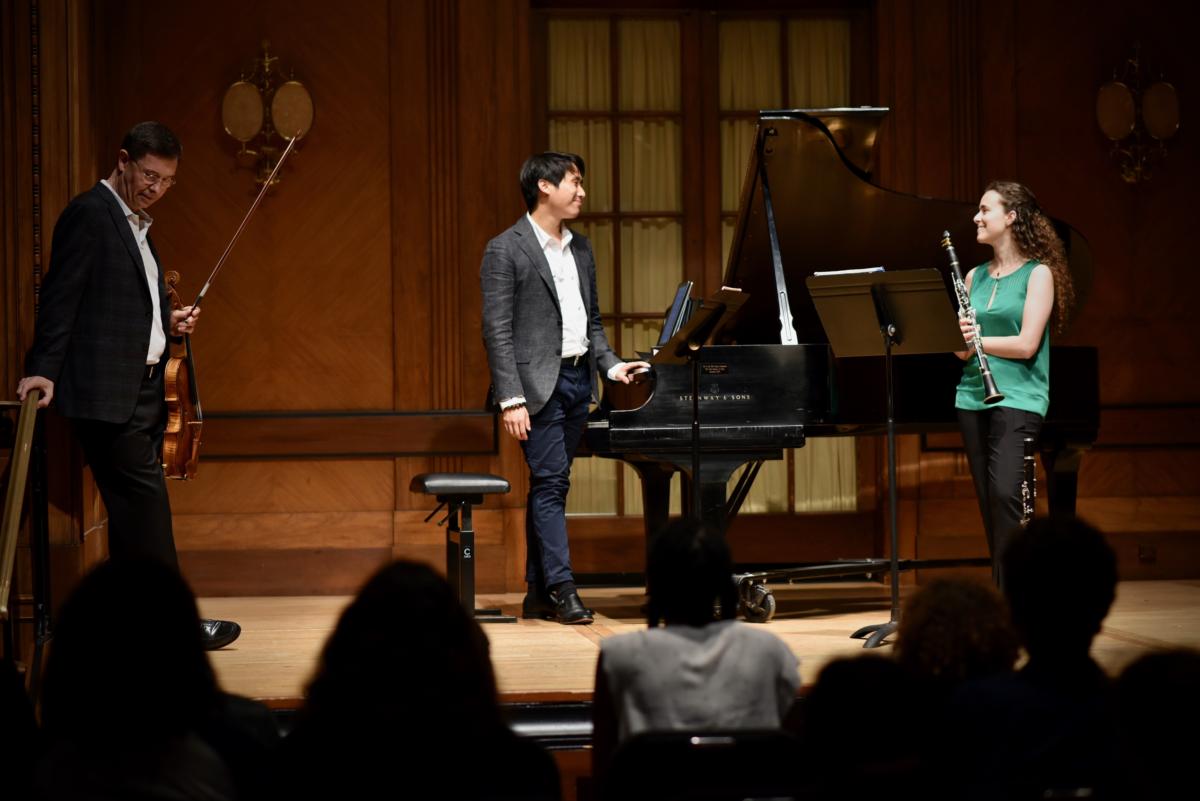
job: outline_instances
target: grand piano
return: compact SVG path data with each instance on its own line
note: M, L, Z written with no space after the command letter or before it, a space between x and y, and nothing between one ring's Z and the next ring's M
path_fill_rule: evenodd
M685 493L700 492L700 518L722 531L737 513L763 460L782 459L783 449L801 447L809 437L877 435L886 429L886 403L882 357L834 358L804 280L815 272L882 266L889 271L936 267L943 273L949 307L956 308L947 258L940 245L942 230L949 230L965 270L990 258L990 249L975 243L974 203L928 199L884 189L872 182L876 135L887 108L761 112L723 285L740 289L746 299L694 356L699 364L699 472L693 477L691 368L666 349L648 358L653 367L643 383L631 387L607 384L602 405L590 416L585 433L585 452L628 461L642 481L647 537L667 522L671 474L683 472ZM1045 490L1052 513L1074 513L1079 462L1098 432L1098 362L1095 348L1052 346L1051 399L1039 446L1047 477ZM962 363L952 354L897 357L894 362L896 432L917 433L958 430L953 401ZM1054 221L1065 244L1080 303L1092 281L1091 254L1086 241L1068 225ZM732 474L749 463L732 492L726 492ZM697 308L704 299L692 299L684 308Z

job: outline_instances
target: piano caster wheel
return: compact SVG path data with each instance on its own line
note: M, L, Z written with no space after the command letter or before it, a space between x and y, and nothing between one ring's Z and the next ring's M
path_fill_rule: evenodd
M772 592L764 584L753 584L743 596L740 606L747 622L764 623L772 619L776 611L776 601Z

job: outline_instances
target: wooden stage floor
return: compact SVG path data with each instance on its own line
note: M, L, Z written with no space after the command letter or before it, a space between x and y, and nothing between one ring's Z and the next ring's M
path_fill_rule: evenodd
M297 708L321 648L348 597L235 597L200 599L203 617L238 620L244 633L232 647L210 654L221 684L228 691L259 699L280 710ZM645 625L638 612L644 598L640 588L585 588L581 595L599 614L592 626L564 626L546 620L484 625L490 642L502 703L590 701L600 640ZM861 626L888 621L889 591L879 584L838 582L775 587L779 613L766 627L786 641L799 658L803 684L812 684L822 667L833 658L864 653L860 642L847 636ZM1096 660L1113 675L1143 653L1169 647L1200 648L1200 580L1124 582L1119 586L1117 601L1092 649ZM480 606L501 606L506 612L519 614L521 594L479 596ZM878 651L891 652L887 644Z

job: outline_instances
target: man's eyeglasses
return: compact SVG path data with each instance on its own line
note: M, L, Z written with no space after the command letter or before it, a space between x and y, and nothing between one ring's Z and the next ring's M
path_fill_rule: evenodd
M172 176L165 177L152 170L148 170L141 166L139 162L133 161L131 163L136 166L149 185L159 185L164 189L168 189L176 184L176 179Z

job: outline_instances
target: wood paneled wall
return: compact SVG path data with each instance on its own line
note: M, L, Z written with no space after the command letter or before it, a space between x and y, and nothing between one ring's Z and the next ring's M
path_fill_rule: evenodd
M353 2L342 4L264 2L75 4L37 1L5 5L5 83L5 174L5 287L4 304L21 315L5 316L4 380L14 383L32 331L35 244L29 148L38 140L53 166L41 176L45 237L66 200L108 172L124 131L136 120L158 118L172 127L184 145L177 186L155 210L154 236L165 268L181 271L184 297L197 291L257 191L251 172L237 167L234 142L221 129L222 92L260 54L262 40L312 91L317 109L315 125L244 234L207 300L195 349L210 442L236 452L238 432L254 426L259 458L203 460L197 481L170 486L183 568L200 594L351 592L374 566L395 555L442 561L442 530L422 521L434 501L408 492L409 477L425 470L486 470L520 476L518 449L506 443L499 453L491 418L428 415L429 410L483 410L488 379L479 326L478 265L485 241L511 223L523 209L515 178L530 141L528 8L526 2ZM522 520L492 500L480 514L480 589L507 589L523 563ZM433 442L437 457L379 456L377 444L346 436L340 458L296 457L300 452L337 451L338 431L362 416L390 435L385 450L418 451ZM79 499L64 536L82 562L87 533L103 533L84 522L82 508L98 510L92 494ZM55 449L55 474L74 477L76 497L87 487L86 473L66 448ZM55 107L35 116L30 81L51 87ZM425 422L410 448L394 441ZM507 504L524 507L520 480Z
M503 473L513 482L511 495L488 501L478 514L480 590L513 590L522 586L524 469L516 443L458 429L435 441L480 440L473 456L448 446L435 456L388 456L353 442L337 457L298 457L309 440L334 441L338 415L418 415L437 409L481 410L488 381L481 341L477 268L485 241L521 214L516 174L535 137L530 0L456 0L319 2L93 3L36 0L0 5L3 22L3 330L0 378L12 385L32 331L34 273L51 225L68 198L108 171L124 129L139 119L158 118L172 126L185 144L179 184L155 209L154 235L166 268L182 271L185 294L196 291L254 195L252 174L236 167L233 141L220 130L221 93L259 53L261 40L311 89L317 108L314 129L252 222L207 300L195 349L213 444L267 415L260 439L272 440L293 414L302 420L268 458L206 459L196 481L171 487L183 567L200 594L347 592L391 555L442 560L442 530L423 522L430 500L407 491L412 475L432 469ZM1094 283L1066 343L1100 346L1104 410L1101 443L1083 462L1080 510L1112 534L1127 575L1197 574L1200 501L1196 424L1200 379L1187 368L1198 354L1190 320L1197 279L1184 236L1198 159L1186 127L1154 179L1136 187L1120 183L1092 117L1096 89L1139 38L1146 57L1180 85L1186 125L1188 89L1199 77L1184 27L1171 22L1168 3L984 3L979 0L879 0L870 7L874 73L860 88L867 101L894 108L881 137L881 184L904 191L971 201L991 177L1013 177L1034 187L1046 208L1087 235L1096 257ZM943 442L904 437L901 448L903 550L920 556L981 555L984 546L964 458ZM862 514L817 519L812 538L792 537L778 521L742 521L731 537L742 559L850 556L884 544L883 504L869 497ZM640 522L590 519L576 525L576 570L617 573L641 569ZM95 496L60 431L56 541L86 563L84 532L97 529ZM883 449L865 444L867 484L876 490ZM31 93L35 76L42 93L37 115Z

